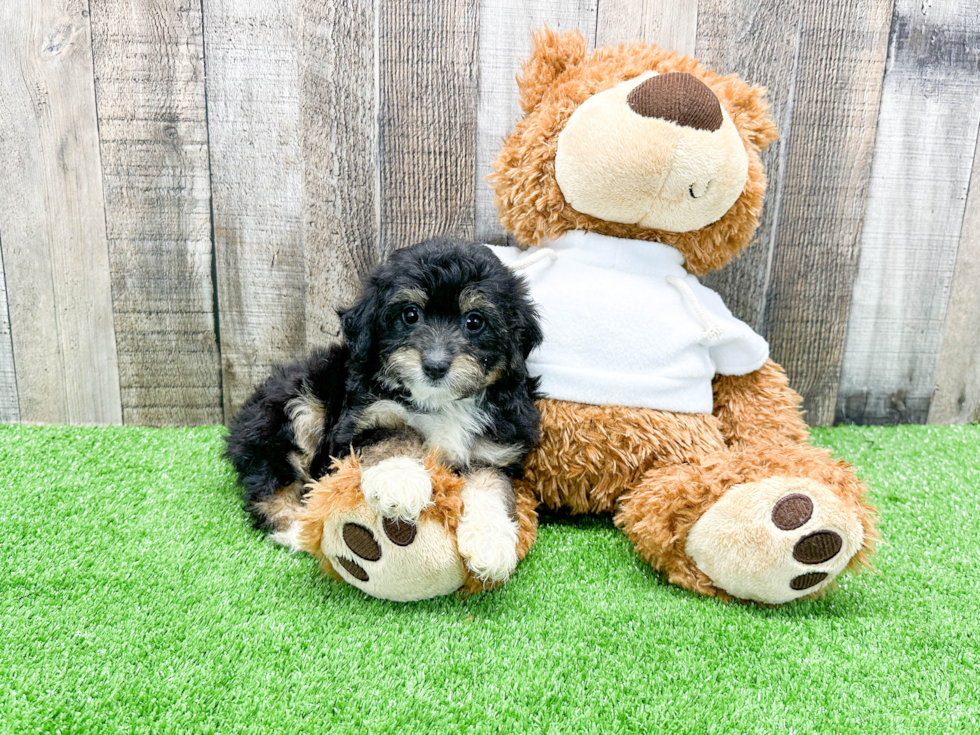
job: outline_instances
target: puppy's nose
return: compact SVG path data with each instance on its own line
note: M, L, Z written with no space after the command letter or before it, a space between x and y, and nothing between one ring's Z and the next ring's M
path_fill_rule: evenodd
M425 359L422 363L422 369L426 376L433 380L441 379L448 371L450 366L450 361L445 358L438 358L436 359Z
M691 74L683 72L672 72L652 77L632 90L627 99L627 103L633 111L644 117L664 119L685 126L700 130L713 131L721 127L723 117L719 101L709 87Z

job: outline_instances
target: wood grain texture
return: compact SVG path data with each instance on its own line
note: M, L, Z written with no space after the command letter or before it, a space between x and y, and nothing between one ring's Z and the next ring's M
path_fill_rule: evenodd
M969 191L960 236L951 292L937 364L935 392L929 410L928 423L967 423L980 422L980 232L980 139L974 157Z
M775 0L700 0L696 57L706 65L722 73L737 73L746 81L766 88L772 117L782 136L761 155L769 182L762 217L752 245L722 270L708 275L704 280L705 284L719 292L732 312L759 332L766 333L765 308L778 229L780 208L785 186L785 175L794 99L797 91L801 45L802 21L798 4Z
M850 3L803 4L800 10L801 23L799 57L788 136L778 218L763 322L773 358L784 367L794 388L803 396L807 421L814 426L833 422L839 384L844 338L866 201L891 12L891 0L861 0Z
M474 235L474 178L477 100L478 5L468 0L380 0L378 14L379 173L380 239L382 254L437 234L471 239Z
M577 29L594 45L597 9L596 0L576 0L570 3L559 0L482 0L480 7L481 21L479 34L479 88L475 175L475 228L477 240L506 245L506 235L498 220L493 192L485 179L492 171L492 164L499 152L504 137L512 131L520 115L520 109L516 78L523 62L531 53L531 32L546 25L558 31Z
M859 265L850 312L837 416L838 420L859 423L924 423L928 417L952 281L980 119L980 17L975 2L928 3L896 1Z
M82 0L39 0L1 4L0 9L0 158L4 163L4 174L0 179L0 226L21 416L23 421L81 424L113 424L121 422L119 379L113 324L95 100L88 4Z
M694 55L698 28L699 0L658 0L654 2L647 0L601 0L598 7L596 46L600 47L641 41L677 50L688 55Z
M293 0L203 0L213 226L218 287L218 311L225 418L230 419L257 384L268 376L272 365L298 356L306 347L305 300L305 261L303 251L302 169L298 98L297 15Z
M377 17L371 0L341 3L318 0L300 0L299 101L303 171L303 236L306 288L306 338L309 346L327 344L339 338L338 309L351 305L359 290L360 278L380 261L378 210L377 123L375 34Z
M210 196L200 0L91 0L94 62L115 325L124 423L144 425L212 424L222 422L220 365L214 324Z
M20 418L19 404L17 392L15 368L11 340L5 278L2 257L2 233L0 233L0 423L18 422Z

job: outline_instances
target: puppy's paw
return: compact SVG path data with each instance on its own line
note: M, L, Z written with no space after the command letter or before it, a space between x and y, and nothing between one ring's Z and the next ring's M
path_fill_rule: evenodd
M367 502L380 517L398 520L415 521L424 509L432 505L432 484L428 473L419 460L409 457L392 457L362 471L361 480L362 491Z
M517 566L518 522L497 512L498 508L496 502L492 508L481 508L479 500L471 499L467 503L457 529L457 544L461 557L473 576L485 582L498 583L506 581Z
M271 533L269 537L273 543L283 546L291 553L295 553L301 550L301 547L298 536L300 527L298 522L293 522L288 528Z

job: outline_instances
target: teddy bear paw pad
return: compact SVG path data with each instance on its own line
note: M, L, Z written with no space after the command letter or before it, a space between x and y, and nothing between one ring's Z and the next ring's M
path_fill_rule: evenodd
M861 546L864 532L854 508L821 483L805 478L769 478L732 487L691 527L686 544L687 553L716 586L736 597L771 604L784 603L819 590L841 572Z
M320 550L343 580L374 597L399 601L417 600L451 593L463 584L465 574L454 540L440 521L423 519L413 522L379 516L366 502L323 524Z

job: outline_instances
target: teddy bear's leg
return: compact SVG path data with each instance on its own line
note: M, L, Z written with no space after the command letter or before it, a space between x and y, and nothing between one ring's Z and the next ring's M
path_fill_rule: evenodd
M802 399L789 385L787 377L781 367L770 359L759 369L745 375L727 376L717 375L713 382L714 415L718 418L722 435L730 448L736 450L752 447L797 446L807 443L809 439L809 430L802 418L800 410Z
M313 485L297 523L296 546L319 558L322 568L374 597L399 601L417 600L448 594L462 587L467 581L466 571L456 547L455 522L461 512L460 479L438 465L434 457L396 456L382 459L352 455L334 464L333 472ZM398 515L384 516L365 496L364 485L396 483L394 475L399 467L406 472L406 483L411 485L412 497L420 495L417 485L426 485L424 508L412 517L410 504L396 503L389 507ZM373 487L374 499L386 497L386 488Z
M623 499L615 518L643 558L665 574L670 582L703 594L781 604L803 596L815 596L829 586L841 571L866 565L876 539L872 521L873 511L864 499L865 490L845 463L833 460L826 451L810 447L752 448L741 452L721 452L705 456L700 463L668 466L652 470Z
M448 594L459 589L472 593L494 588L507 579L485 580L475 575L464 563L457 545L458 524L464 515L464 480L440 463L433 452L423 457L417 447L380 445L335 463L332 473L313 485L292 534L295 548L306 550L319 559L323 569L370 595L398 601L418 600ZM518 494L515 511L517 520L516 555L518 560L525 556L536 536L537 518L532 497ZM400 501L384 504L383 498L419 498L422 484L426 485L424 508L413 518L411 504ZM398 468L404 471L403 480L413 487L402 497L398 489ZM398 513L398 517L386 515L387 511ZM373 487L386 482L390 487ZM396 450L408 452L402 456Z

